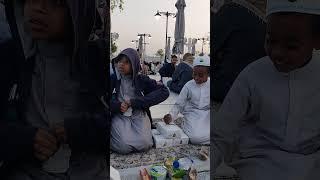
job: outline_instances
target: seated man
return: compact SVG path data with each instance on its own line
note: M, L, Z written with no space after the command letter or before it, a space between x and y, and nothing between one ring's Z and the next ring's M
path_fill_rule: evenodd
M162 80L162 77L172 77L173 74L176 68L176 65L178 60L176 55L172 55L171 58L171 63L167 63L163 65L164 66L160 68L159 73L161 77Z
M172 76L172 81L168 81L167 85L171 91L172 91L179 94L183 87L188 81L192 80L192 73L193 71L192 66L194 57L190 53L186 53L183 57L183 62L180 63L177 67Z

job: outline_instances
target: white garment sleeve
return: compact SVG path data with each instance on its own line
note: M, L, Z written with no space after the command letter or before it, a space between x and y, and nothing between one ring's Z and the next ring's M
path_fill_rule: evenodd
M212 134L214 136L210 139L213 141L213 160L214 164L213 169L214 174L218 166L224 161L228 163L232 160L233 154L235 149L238 136L239 125L242 120L247 118L247 114L249 107L250 100L250 96L249 83L246 77L247 74L240 74L234 83L232 87L224 100L223 104L214 118Z
M170 116L171 115L173 120L176 120L178 118L178 114L182 112L183 112L183 110L187 102L189 91L189 87L188 89L187 83L182 89L178 97L177 98L175 103L170 112Z

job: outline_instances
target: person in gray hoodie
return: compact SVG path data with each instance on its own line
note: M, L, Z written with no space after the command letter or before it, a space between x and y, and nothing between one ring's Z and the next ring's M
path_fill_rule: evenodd
M111 136L111 148L112 150L122 154L126 154L139 151L145 151L152 147L153 143L152 138L150 117L148 115L149 108L166 100L169 96L169 91L163 84L152 79L145 75L139 73L141 69L139 56L137 51L131 48L128 48L124 50L115 58L114 63L118 63L115 69L115 74L111 76L111 89L112 96L110 106L112 115Z
M98 51L90 54L94 43L89 41L90 35L94 32L95 22L99 16L97 14L97 1L89 0L7 0L6 5L6 13L13 37L17 46L17 58L19 73L16 83L11 87L16 116L9 121L23 122L30 130L30 138L25 144L28 150L24 153L27 158L11 167L11 171L6 179L47 180L78 179L91 179L96 180L107 179L109 170L106 159L106 155L108 140L108 123L109 114L106 107L103 92L107 92L107 77L108 71L104 72L107 68L107 61L105 66L98 66ZM96 57L91 56L93 53Z

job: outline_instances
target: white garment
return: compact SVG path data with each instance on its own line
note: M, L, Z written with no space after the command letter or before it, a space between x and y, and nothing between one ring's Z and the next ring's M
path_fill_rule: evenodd
M208 81L204 83L199 85L193 80L191 80L185 84L180 93L170 113L173 119L174 120L178 118L179 113L183 114L184 120L182 126L183 131L187 134L190 139L191 143L198 144L210 144L210 81L208 78Z
M320 179L320 150L319 152L320 144L320 85L319 81L320 73L320 56L314 53L312 59L308 64L301 68L288 73L282 73L277 71L269 57L265 57L251 64L241 72L237 79L234 83L213 122L213 139L214 165L213 169L214 171L223 159L238 171L241 179L251 180L288 179L293 180L316 179ZM234 150L239 154L235 155Z

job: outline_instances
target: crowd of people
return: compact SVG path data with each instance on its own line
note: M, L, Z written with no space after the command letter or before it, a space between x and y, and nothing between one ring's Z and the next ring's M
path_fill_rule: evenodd
M191 143L198 144L209 144L210 128L210 83L209 78L210 60L208 56L198 57L194 58L190 53L185 54L182 62L176 68L177 56L172 55L172 63L165 64L159 71L163 76L173 75L173 81L168 83L168 89L161 81L157 81L144 74L138 53L136 50L129 48L122 51L113 61L114 72L111 76L111 89L110 93L112 93L111 104L112 123L111 128L111 149L116 152L124 154L135 152L145 151L149 149L153 146L152 133L152 117L149 108L166 100L170 96L170 91L178 93L179 95L171 111L164 115L163 120L168 124L176 120L179 113L183 114L183 124L182 128L189 137ZM179 92L170 90L170 84L176 83L179 87Z

